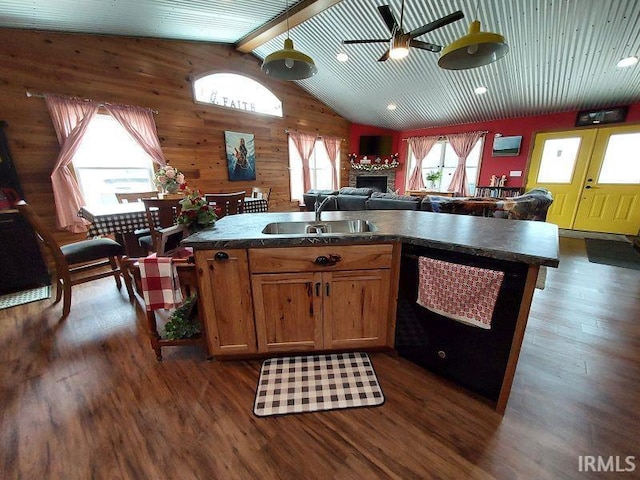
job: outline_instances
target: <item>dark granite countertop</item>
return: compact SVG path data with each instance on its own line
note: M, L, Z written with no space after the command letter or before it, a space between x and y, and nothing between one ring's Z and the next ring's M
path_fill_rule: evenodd
M263 234L262 231L267 224L274 222L299 221L314 221L314 212L255 213L227 216L220 220L212 227L196 233L183 240L182 244L199 250L206 249L305 246L320 244L359 244L376 242L395 241L491 258L556 267L558 263L558 229L556 225L545 222L501 219L406 210L348 211L323 212L321 220L363 219L372 222L378 229L373 232L350 234Z

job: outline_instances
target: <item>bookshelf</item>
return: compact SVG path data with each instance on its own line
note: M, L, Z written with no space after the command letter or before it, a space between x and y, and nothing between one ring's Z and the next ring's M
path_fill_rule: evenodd
M474 195L478 197L493 197L506 198L518 196L523 193L523 187L506 187L484 186L477 186Z

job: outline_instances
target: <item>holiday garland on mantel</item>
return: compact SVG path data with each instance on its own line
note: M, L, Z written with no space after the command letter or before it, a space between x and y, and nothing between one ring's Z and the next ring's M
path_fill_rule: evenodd
M392 154L390 158L385 159L377 158L373 161L364 156L358 163L356 154L353 153L348 155L350 163L352 169L364 171L377 171L388 170L398 168L400 164L398 161L399 153ZM361 163L364 159L365 163Z

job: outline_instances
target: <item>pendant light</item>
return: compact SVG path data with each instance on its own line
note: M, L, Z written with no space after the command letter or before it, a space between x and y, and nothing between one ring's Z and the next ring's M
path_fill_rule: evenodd
M444 48L438 60L438 64L442 69L456 70L471 69L490 64L505 56L508 52L509 48L503 36L499 34L490 32L482 32L480 29L480 20L475 20L469 25L468 33ZM476 8L476 18L478 18L478 13L480 0L477 1Z
M288 2L286 2L286 9L287 37L284 42L284 48L272 53L265 58L262 65L262 70L268 75L276 79L289 81L306 79L311 77L317 73L317 69L312 59L307 55L294 49L293 41L289 37L289 29Z

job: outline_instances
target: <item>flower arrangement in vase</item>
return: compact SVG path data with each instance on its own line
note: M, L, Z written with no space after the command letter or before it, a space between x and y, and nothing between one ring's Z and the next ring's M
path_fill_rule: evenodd
M190 232L197 231L215 224L217 217L214 207L208 204L201 192L197 189L191 190L186 188L186 194L184 199L180 200L181 210L177 218L177 223L186 225Z
M174 167L167 165L160 167L155 173L155 184L160 187L164 193L174 194L179 190L185 190L187 186L185 179L184 174Z
M435 189L435 182L441 178L442 174L443 173L439 170L435 171L436 170L432 170L426 175L426 179L429 183L429 187L433 189L434 187Z

